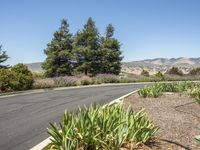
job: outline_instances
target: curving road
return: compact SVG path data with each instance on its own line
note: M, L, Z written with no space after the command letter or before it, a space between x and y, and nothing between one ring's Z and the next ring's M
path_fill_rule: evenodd
M88 105L92 103L103 104L113 100L132 91L145 86L142 84L131 84L127 85L114 85L94 87L88 87L71 89L55 91L51 90L46 92L31 94L14 96L12 97L0 97L0 150L25 150L29 149L43 140L48 137L46 130L49 122L55 122L59 120L61 116L65 109L72 111L79 106Z

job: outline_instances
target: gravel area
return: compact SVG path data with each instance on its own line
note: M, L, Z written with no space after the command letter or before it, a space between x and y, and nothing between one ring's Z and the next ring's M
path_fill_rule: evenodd
M192 150L200 150L200 146L196 144L194 137L200 134L200 106L195 99L191 98L187 93L163 93L161 97L155 98L142 98L136 93L131 95L124 100L124 104L126 107L131 106L134 111L139 111L141 108L145 108L148 113L153 120L155 125L160 127L155 136L155 143L151 145L151 149L160 150L185 150L183 149Z

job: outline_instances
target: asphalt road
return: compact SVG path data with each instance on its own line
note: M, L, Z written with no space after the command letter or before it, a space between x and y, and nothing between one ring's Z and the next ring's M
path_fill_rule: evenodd
M31 148L43 140L48 137L46 128L49 126L49 122L57 122L60 118L65 109L72 111L79 106L88 105L92 103L102 104L106 103L126 94L143 86L142 84L138 85L127 85L92 87L71 89L55 91L51 91L40 93L35 94L21 95L10 97L0 98L0 150L26 150Z

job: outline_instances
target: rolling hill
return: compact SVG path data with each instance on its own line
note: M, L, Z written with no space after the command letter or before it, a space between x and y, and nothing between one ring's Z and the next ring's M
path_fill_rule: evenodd
M124 62L122 64L122 72L127 73L139 75L143 69L147 70L150 74L154 74L160 71L164 73L165 72L170 68L174 66L177 67L179 67L184 73L188 73L192 68L200 67L200 57L198 58L189 58L182 57L178 58L169 58L171 59L164 58L160 58L141 60L140 61ZM41 62L36 62L38 63L34 63L26 64L31 71L36 72L40 72L42 71Z
M180 69L185 73L187 73L193 68L200 67L200 58L189 58L181 57L179 58L171 58L169 59L165 58L161 58L149 59L138 61L127 62L123 62L122 67L122 72L134 74L140 74L143 69L148 70L150 74L154 74L160 71L164 73L165 72L170 68L174 66L174 67L178 67Z

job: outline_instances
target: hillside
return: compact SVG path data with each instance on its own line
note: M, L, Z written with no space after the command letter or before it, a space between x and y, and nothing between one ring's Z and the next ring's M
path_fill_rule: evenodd
M164 72L173 66L178 67L185 73L187 73L193 68L200 67L200 58L189 58L181 57L179 58L170 58L172 59L162 58L148 59L139 61L125 62L122 63L122 72L134 74L140 74L143 69L144 69L150 72L150 74L154 74L158 72L159 71ZM36 72L41 72L42 70L40 61L36 63L25 64L28 66L31 71Z
M30 70L33 72L42 72L42 70L43 70L41 66L41 62L35 62L37 63L33 63L25 64L29 69Z
M184 73L188 73L192 68L200 67L200 58L187 58L181 57L179 58L173 58L169 59L165 58L161 58L149 59L138 61L127 62L123 62L122 68L122 72L136 74L140 74L140 72L144 69L150 72L150 74L154 74L160 71L164 73L165 72L170 68L174 66L177 67L179 67Z

